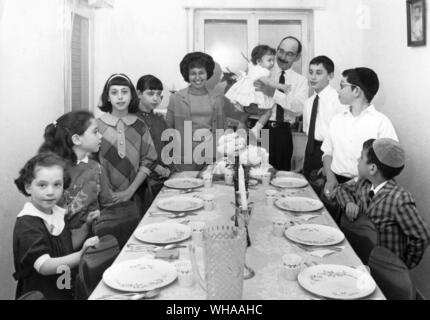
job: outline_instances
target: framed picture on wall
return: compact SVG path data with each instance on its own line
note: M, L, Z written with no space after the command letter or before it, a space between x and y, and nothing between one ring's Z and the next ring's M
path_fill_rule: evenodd
M426 46L426 9L425 0L407 0L407 32L408 46L412 47L419 46Z

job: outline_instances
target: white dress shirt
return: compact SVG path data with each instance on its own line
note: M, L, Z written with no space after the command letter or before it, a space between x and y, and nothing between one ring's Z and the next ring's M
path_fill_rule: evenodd
M327 135L329 130L329 126L331 121L335 115L344 111L347 109L347 105L342 105L339 100L337 91L329 85L318 94L319 100L317 115L315 125L314 138L319 141L323 141ZM305 103L303 111L303 131L308 135L309 128L312 111L313 103L315 98L317 94L315 92Z
M285 80L285 84L291 85L291 91L287 94L280 91L276 90L273 97L276 104L274 106L272 110L272 115L269 121L276 121L276 108L278 103L284 110L284 122L294 123L296 117L302 115L304 104L309 95L309 88L307 79L290 68L284 72ZM274 66L271 70L270 77L271 80L278 82L281 75L282 69L281 70L276 62ZM259 118L255 116L251 116L251 118Z
M349 108L343 112L335 115L330 124L329 133L325 139L321 148L324 154L323 157L327 155L332 156L331 170L336 174L351 178L358 176L358 171L357 166L364 142L370 139L389 138L399 141L391 121L385 115L375 109L373 105L368 106L359 116L353 116Z

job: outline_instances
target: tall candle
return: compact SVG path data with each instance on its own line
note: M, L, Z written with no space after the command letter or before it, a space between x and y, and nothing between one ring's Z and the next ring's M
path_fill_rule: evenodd
M244 171L242 165L239 164L238 177L239 189L239 193L241 198L241 202L242 210L247 210L247 198L246 193L245 182Z

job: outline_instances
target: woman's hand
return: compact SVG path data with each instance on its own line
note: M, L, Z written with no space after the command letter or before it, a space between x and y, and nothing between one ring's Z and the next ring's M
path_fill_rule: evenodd
M359 213L359 207L355 204L351 202L348 202L345 208L345 212L347 217L350 221L354 221L357 217Z
M130 200L134 194L134 193L132 190L128 189L125 190L120 192L114 192L112 198L115 204L116 203L125 202Z
M81 252L85 252L89 247L93 247L99 244L99 237L97 236L93 237L92 237L86 240L83 245L81 250L83 251Z

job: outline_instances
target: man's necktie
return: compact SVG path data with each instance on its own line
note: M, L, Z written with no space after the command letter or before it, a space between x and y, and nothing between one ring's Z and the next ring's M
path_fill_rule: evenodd
M314 146L315 138L314 133L315 135L315 128L317 113L318 111L319 97L320 96L316 95L315 100L314 98L312 109L309 127L308 134L308 140L306 148L306 153L309 154L313 152L314 150Z
M284 109L279 105L277 105L276 112L276 121L277 123L281 123L284 122ZM284 76L285 71L283 69L282 71L279 79L279 83L284 84L285 84L285 74ZM281 90L279 90L283 92L285 91Z
M368 194L367 203L367 207L369 207L371 202L373 199L375 195L375 192L372 190L370 190Z

